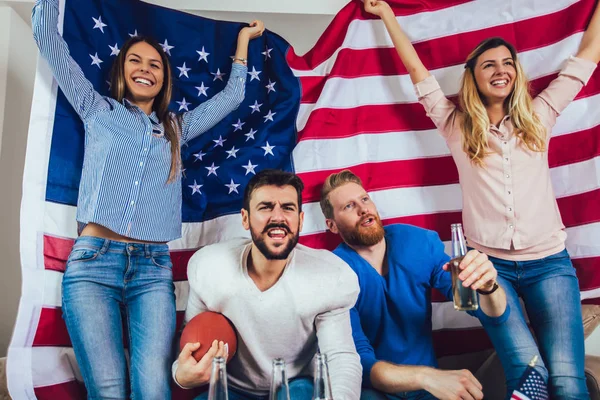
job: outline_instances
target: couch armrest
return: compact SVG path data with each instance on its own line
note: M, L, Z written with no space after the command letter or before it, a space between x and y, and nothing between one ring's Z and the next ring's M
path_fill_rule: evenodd
M582 320L584 328L584 337L586 338L591 335L596 328L600 325L600 305L582 304Z
M585 355L585 365L586 381L591 400L600 400L600 357L589 355Z

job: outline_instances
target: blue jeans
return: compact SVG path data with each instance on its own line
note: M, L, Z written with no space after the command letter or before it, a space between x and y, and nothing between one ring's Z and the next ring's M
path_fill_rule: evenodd
M296 378L289 381L290 400L311 400L313 395L313 378ZM266 400L270 397L268 395L262 396L253 395L232 387L228 385L228 396L229 400ZM206 400L208 397L208 391L196 397L194 400Z
M435 400L436 398L428 392L424 390L415 391L409 392L404 392L393 394L384 393L373 389L363 389L361 392L360 400Z
M538 358L537 369L549 382L550 399L589 399L584 371L585 351L579 287L577 277L567 250L561 252L538 260L524 261L510 261L489 257L498 272L498 281L505 291L511 312L507 321L499 325L486 325L485 328L496 350L504 369L507 383L507 400L516 387L527 365L536 354ZM522 296L531 326L539 343L539 349L527 325L518 298Z
M176 317L174 287L172 280L172 266L167 244L143 244L118 242L94 237L78 237L71 251L63 279L62 300L62 311L87 391L88 399L126 399L131 392L131 399L170 399L170 391L172 352ZM129 342L130 366L130 376L128 376L124 345ZM127 330L123 330L123 321L127 322Z

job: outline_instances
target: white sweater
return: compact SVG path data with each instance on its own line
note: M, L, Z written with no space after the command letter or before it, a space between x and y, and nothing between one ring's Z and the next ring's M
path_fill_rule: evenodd
M247 261L252 241L244 239L207 246L195 253L188 264L188 278L190 286L189 298L185 316L186 321L204 311L219 312L233 322L238 334L237 354L227 367L229 382L233 387L258 395L268 395L270 385L272 359L280 357L286 361L288 378L313 375L314 365L313 359L318 347L322 353L327 355L333 395L336 400L360 399L362 366L353 341L349 313L349 309L355 305L359 289L356 275L345 262L330 252L297 245L290 255L289 260L282 275L275 285L262 293L247 273Z

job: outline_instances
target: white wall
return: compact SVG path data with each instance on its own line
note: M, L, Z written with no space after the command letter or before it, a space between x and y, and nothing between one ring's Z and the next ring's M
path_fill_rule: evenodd
M333 15L286 14L266 13L232 12L208 11L189 11L191 13L209 18L231 21L244 22L249 22L255 19L261 19L265 24L266 28L278 34L294 47L296 54L302 55L312 48L316 42L333 18Z
M304 14L311 14L334 15L351 0L304 0L300 1L294 0L224 0L209 2L211 1L185 0L145 0L146 2L169 7L189 12L202 11L223 11L227 12L235 10L240 12L261 13Z
M37 56L29 25L10 7L0 6L0 13L0 191L0 271L0 293L2 293L2 303L0 307L0 356L4 356L10 340L18 306L21 282L19 244L19 220L23 170L36 60Z
M233 11L259 13L307 14L313 14L334 15L351 0L304 0L300 1L294 0L222 0L218 1L198 0L144 0L149 3L180 10L187 12L206 11L222 11L226 12ZM0 2L0 6L7 4L13 6L18 6L22 4L33 4L35 0L5 0Z
M11 8L4 6L0 6L0 127L2 126L4 119L4 110L6 98L6 91L8 71L8 52L10 40L10 20L12 12ZM0 151L1 153L2 137L2 132L0 129Z

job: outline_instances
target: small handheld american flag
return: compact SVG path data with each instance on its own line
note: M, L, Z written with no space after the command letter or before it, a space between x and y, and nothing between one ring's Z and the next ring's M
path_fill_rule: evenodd
M529 364L522 377L518 387L512 394L511 400L548 400L549 398L547 386L543 377L534 368L538 358L536 354Z

